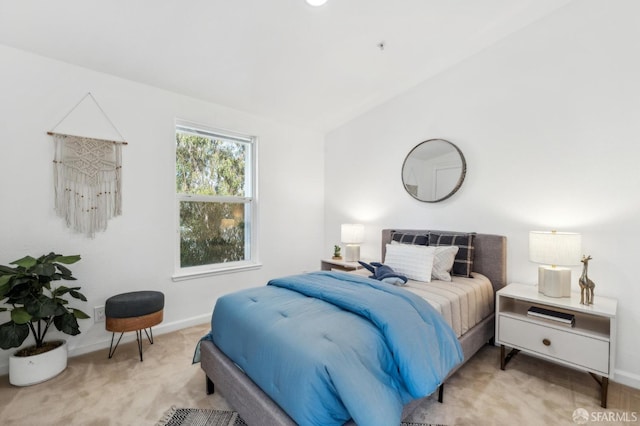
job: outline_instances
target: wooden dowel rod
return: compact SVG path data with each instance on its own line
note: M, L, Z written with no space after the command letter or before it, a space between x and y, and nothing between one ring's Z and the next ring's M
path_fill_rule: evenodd
M96 139L104 140L108 142L110 142L116 144L128 145L128 142L124 141L117 141L109 140L98 138L89 137L89 138ZM52 135L71 136L83 137L85 136L69 135L48 131L47 133L48 135Z

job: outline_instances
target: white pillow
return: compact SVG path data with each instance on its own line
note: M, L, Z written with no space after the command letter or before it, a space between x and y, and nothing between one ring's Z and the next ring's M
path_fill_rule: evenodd
M460 248L457 246L436 246L435 249L432 272L432 280L451 281L452 279L450 273L457 253Z
M436 247L418 245L398 244L387 244L384 264L390 267L399 274L405 275L407 278L418 281L431 282L431 277L434 257Z

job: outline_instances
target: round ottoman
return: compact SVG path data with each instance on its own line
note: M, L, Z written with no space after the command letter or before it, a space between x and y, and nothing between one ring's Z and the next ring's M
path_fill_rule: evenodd
M136 331L136 335L140 357L140 361L143 361L142 349L142 331L143 329L150 343L153 344L153 336L151 327L162 322L163 318L164 296L163 292L153 291L135 291L116 295L109 298L105 304L106 330L112 332L111 346L109 352L109 358L111 358L115 352L124 332L132 331ZM121 332L120 336L115 346L113 344L115 332Z

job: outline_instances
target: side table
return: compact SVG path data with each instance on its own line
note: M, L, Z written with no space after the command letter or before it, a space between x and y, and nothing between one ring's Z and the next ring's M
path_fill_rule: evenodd
M601 406L606 409L609 378L613 377L615 360L617 300L596 295L594 305L580 305L580 294L573 292L570 297L555 298L546 296L538 292L537 286L518 284L510 284L496 292L496 342L501 345L501 369L504 370L507 363L520 351L583 371L587 372L601 385ZM571 315L575 320L574 324L566 324L556 320L541 318L528 313L531 306ZM512 347L510 353L505 355L505 347Z

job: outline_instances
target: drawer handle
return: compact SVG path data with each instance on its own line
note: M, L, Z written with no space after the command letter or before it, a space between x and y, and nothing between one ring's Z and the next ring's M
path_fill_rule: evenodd
M548 339L546 338L542 340L542 342L545 346L549 346L551 345L551 341Z

